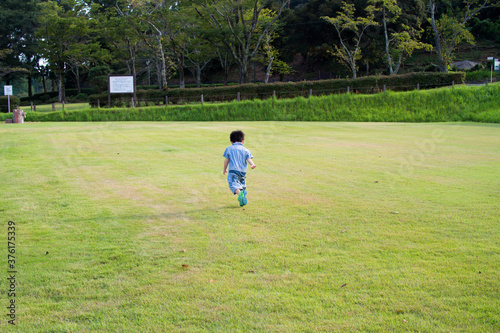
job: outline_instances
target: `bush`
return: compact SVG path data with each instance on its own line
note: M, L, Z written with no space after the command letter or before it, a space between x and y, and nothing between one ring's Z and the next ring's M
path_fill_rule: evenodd
M489 82L491 78L491 70L488 70L484 69L486 70L481 70L469 72L466 73L466 82ZM500 78L500 74L497 70L497 72L493 72L493 78Z
M0 96L0 112L8 113L9 111L8 107L9 101L9 97L7 96ZM12 112L12 110L17 109L20 105L20 99L13 95L11 96L10 97L10 112Z
M67 100L68 102L73 103L81 103L88 102L89 98L89 96L88 95L84 93L81 93L73 97L68 97Z
M205 102L223 102L236 100L239 92L240 100L267 99L274 95L278 98L308 97L310 89L314 95L328 95L346 92L348 86L351 92L364 93L376 93L382 91L385 85L386 89L396 91L404 91L416 89L417 84L423 89L427 89L455 84L465 83L465 73L458 72L456 73L413 73L391 76L373 76L354 79L340 79L328 80L262 84L250 84L216 87L181 89L177 88L165 90L137 90L136 94L139 101L150 101L158 105L163 104L167 95L170 103L174 104L199 103L202 94ZM117 106L130 103L132 94L111 94L111 106ZM96 107L98 99L101 107L107 106L108 100L107 93L89 96L89 100L91 107Z

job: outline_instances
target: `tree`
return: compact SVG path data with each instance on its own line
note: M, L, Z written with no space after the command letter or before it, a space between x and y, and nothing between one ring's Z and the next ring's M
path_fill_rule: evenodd
M341 59L351 72L353 78L356 78L356 74L357 70L356 61L361 58L361 43L363 35L368 27L378 25L378 24L374 19L374 7L370 5L366 7L367 17L357 17L354 15L355 11L355 5L343 2L342 7L342 12L333 18L324 16L322 18L335 27L340 43L341 47L334 45L335 50L332 54ZM353 44L348 43L352 38Z
M459 7L457 2L455 8L460 8L454 13L444 14L437 18L437 0L429 0L430 21L434 36L435 48L438 58L438 66L441 72L447 72L453 58L453 53L455 49L460 42L474 43L474 37L466 28L466 23L478 14L481 10L492 7L492 1L488 0L463 0L463 7Z
M27 73L27 71L25 68L15 67L9 67L6 65L2 65L3 60L11 53L12 53L12 50L0 50L0 80L4 78L3 77L12 73L21 72Z
M169 69L172 67L172 63L167 52L168 45L171 52L177 60L177 68L179 72L181 87L184 87L184 57L183 48L179 46L179 42L183 38L178 36L180 28L179 26L171 23L171 17L176 14L176 10L179 3L173 0L154 0L150 1L142 0L134 0L127 9L129 21L132 25L142 37L144 42L155 52L160 70L160 79L162 88L166 88Z
M114 63L121 65L122 69L124 64L126 72L134 77L134 90L133 99L137 100L135 86L136 82L137 72L136 66L137 60L137 55L139 51L144 45L142 42L142 38L139 34L136 27L137 19L131 16L130 11L121 9L121 4L117 2L116 7L107 9L100 14L103 21L103 36L111 47L114 57ZM124 5L125 9L128 7Z
M267 84L269 80L271 73L276 73L280 75L280 82L284 74L290 74L292 70L285 62L279 59L280 52L273 46L273 41L279 36L273 27L272 29L268 30L264 37L259 56L255 59L260 63L266 67L266 73L264 82ZM273 16L273 12L269 10L262 15L270 18Z
M381 17L382 25L384 29L385 51L390 76L397 74L401 65L403 58L407 56L411 56L414 50L421 49L431 50L432 45L420 42L416 39L421 35L420 21L416 22L415 26L411 27L403 23L398 22L401 15L402 11L395 0L372 0L368 1L374 6L376 12L380 13ZM396 30L390 28L389 25L394 25Z
M248 67L251 59L255 57L267 32L273 28L283 10L289 1L285 0L277 4L275 11L275 16L270 20L262 20L262 11L271 4L271 0L215 0L211 1L205 0L200 0L195 6L197 12L211 27L217 33L212 35L212 43L217 44L221 43L230 51L239 68L240 84L248 82ZM217 34L218 38L214 39Z
M28 76L28 93L30 97L32 96L31 81L31 76L34 75L34 69L38 61L37 49L35 35L37 20L36 0L30 0L21 1L13 0L2 0L0 3L0 51L0 77L6 77L10 79L12 74L22 74Z
M39 4L40 8L39 27L37 31L37 35L41 49L40 53L47 61L52 71L54 71L58 77L59 89L59 102L66 102L65 89L65 85L66 77L72 66L80 66L87 61L97 60L97 55L105 55L106 51L102 53L98 52L101 46L93 41L93 34L90 28L89 18L87 15L89 9L86 4L76 0L66 0L59 4L58 2L50 0Z

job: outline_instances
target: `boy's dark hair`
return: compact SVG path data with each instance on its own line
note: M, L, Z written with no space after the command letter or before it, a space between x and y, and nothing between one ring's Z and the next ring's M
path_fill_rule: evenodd
M244 133L240 130L235 131L231 132L230 137L230 141L234 143L237 142L242 142L244 139Z

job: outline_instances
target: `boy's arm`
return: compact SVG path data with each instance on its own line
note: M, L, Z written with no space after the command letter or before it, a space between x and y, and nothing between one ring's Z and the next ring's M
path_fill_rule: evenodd
M224 162L223 176L224 174L225 176L227 172L227 168L229 163L229 159L227 157Z
M251 158L247 159L248 164L250 165L251 169L254 169L256 166Z

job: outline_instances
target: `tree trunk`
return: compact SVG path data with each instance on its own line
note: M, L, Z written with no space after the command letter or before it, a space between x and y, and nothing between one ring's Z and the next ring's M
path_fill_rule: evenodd
M179 82L180 88L185 88L185 70L184 72L185 58L183 50L179 56L178 68L179 76Z
M390 41L389 41L387 25L385 13L385 8L383 11L383 24L384 28L385 44L385 48L388 66L390 75L394 75L392 60L390 53L389 47Z
M66 104L65 91L65 85L64 80L65 82L65 74L66 73L62 72L60 74L59 72L58 78L59 82L58 83L59 87L58 102L61 102L59 103L65 102Z
M77 91L79 95L81 92L81 86L80 81L79 68L77 64L76 67L76 75Z
M32 87L32 75L30 70L28 73L27 81L28 79L28 95L30 102L33 96Z
M201 66L197 64L196 63L195 70L195 75L197 89L201 87Z
M46 78L44 71L42 73L42 82L44 93L45 94L47 93Z
M134 87L133 88L134 90L133 95L134 101L138 102L137 101L136 88L136 72L135 49L135 45L129 45L129 53L131 65L131 73L133 77L133 83Z
M435 5L434 0L430 0L429 5L431 13L431 23L434 34L435 42L435 46L438 58L438 66L440 71L443 72L447 72L447 67L444 61L444 59L442 59L442 49L440 37L436 22L435 15Z
M272 67L272 63L274 59L274 57L271 57L266 70L265 83L266 84L267 84L269 79L270 73Z

